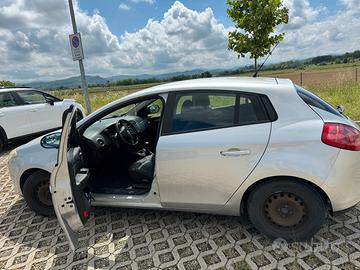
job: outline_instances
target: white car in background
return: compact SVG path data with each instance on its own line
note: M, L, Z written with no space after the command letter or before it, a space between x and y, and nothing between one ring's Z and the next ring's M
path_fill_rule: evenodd
M22 194L30 207L40 214L47 215L56 214L72 248L77 247L77 233L89 218L90 208L99 206L144 208L186 211L238 216L247 214L257 229L272 238L280 237L290 241L309 239L319 230L326 217L351 208L360 201L360 128L348 118L317 96L285 79L263 78L214 78L186 81L161 85L126 96L96 111L76 124L74 107L65 112L63 129L35 140L12 151L9 156L9 172L17 191Z
M31 135L40 135L59 128L62 126L62 118L63 112L71 105L75 105L77 112L77 117L80 119L84 117L85 113L83 107L73 100L67 99L62 100L47 93L37 90L29 88L17 88L0 88L0 152L5 144L20 138Z

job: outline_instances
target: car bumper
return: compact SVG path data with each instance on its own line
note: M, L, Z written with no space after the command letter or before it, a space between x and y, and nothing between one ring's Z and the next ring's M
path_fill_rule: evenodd
M333 166L330 171L327 179L323 185L322 188L328 196L330 200L332 206L332 210L334 213L340 211L345 211L350 208L356 206L360 201L360 151L355 151L341 150Z
M17 152L16 149L14 150L12 150L9 155L8 164L9 174L15 188L15 190L18 194L22 195L22 191L20 185L21 167L20 162L17 156Z

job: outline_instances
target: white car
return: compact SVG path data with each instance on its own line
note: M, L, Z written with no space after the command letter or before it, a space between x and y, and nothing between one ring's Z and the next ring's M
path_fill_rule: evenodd
M82 106L73 100L62 100L42 91L29 88L0 88L0 151L5 144L20 138L31 135L38 135L47 133L52 130L60 128L62 124L62 116L64 111L72 104L77 107L77 118L82 118L85 114Z
M285 79L259 78L214 78L186 81L158 86L132 94L110 104L86 117L76 125L74 107L65 113L62 133L57 132L35 140L11 152L9 159L9 171L17 190L37 213L49 215L54 210L72 248L77 246L77 232L89 219L92 206L127 207L187 211L239 216L246 213L256 228L272 238L282 237L288 240L300 240L309 239L318 231L328 214L333 215L356 205L360 200L360 128L349 119L317 96Z

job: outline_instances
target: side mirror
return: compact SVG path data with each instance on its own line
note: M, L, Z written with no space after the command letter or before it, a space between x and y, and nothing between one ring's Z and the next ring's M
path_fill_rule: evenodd
M155 104L148 107L148 113L151 114L155 114L160 112L160 106Z
M57 133L52 133L45 136L41 139L41 146L48 149L53 148L58 148L60 143L61 136L61 132L55 132Z
M337 108L338 112L341 114L343 114L345 111L345 107L343 105L339 105Z
M54 100L50 99L46 99L46 101L49 105L53 106L54 104Z

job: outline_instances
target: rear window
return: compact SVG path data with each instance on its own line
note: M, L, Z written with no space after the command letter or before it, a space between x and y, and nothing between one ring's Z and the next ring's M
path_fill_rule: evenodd
M297 92L304 102L310 106L312 106L328 112L341 117L346 117L339 112L339 111L319 97L307 90L301 87L296 85Z

